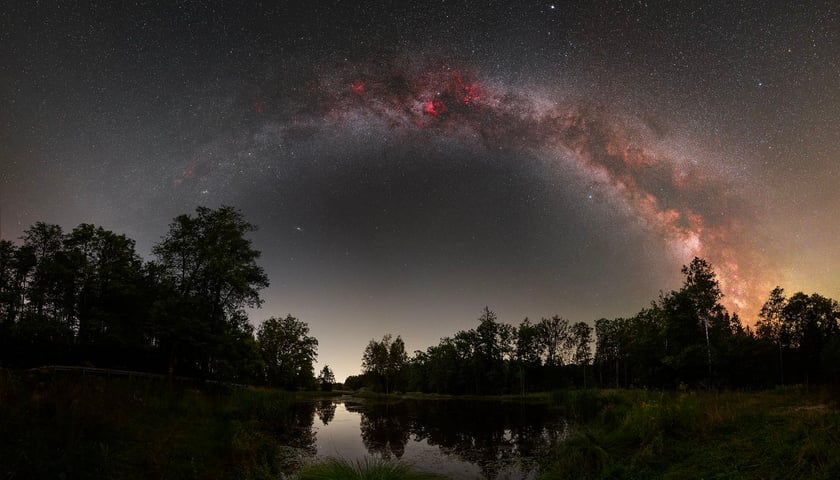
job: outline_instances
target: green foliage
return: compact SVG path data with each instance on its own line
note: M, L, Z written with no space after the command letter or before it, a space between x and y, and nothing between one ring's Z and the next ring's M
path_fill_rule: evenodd
M442 479L443 477L436 475L422 472L414 471L404 464L371 458L367 458L361 461L353 462L341 459L330 459L320 463L304 467L297 476L297 480L429 480Z
M386 334L381 341L371 340L363 353L362 362L362 367L366 375L378 381L373 386L378 390L390 393L392 389L401 387L401 376L408 361L404 343L399 334L393 341L390 334Z
M239 332L252 333L244 311L245 307L259 307L262 302L258 291L268 286L268 279L256 262L260 255L259 251L254 250L245 235L255 229L239 212L231 207L224 206L214 210L198 206L195 217L185 214L176 217L168 232L154 248L158 277L164 288L157 303L155 322L158 326L158 340L164 349L169 351L171 371L179 364L206 376L213 376L219 368L218 362L226 362L228 350L223 340L237 337Z
M3 313L2 320L7 332L17 337L21 342L84 345L110 345L124 347L137 347L143 343L143 316L146 311L139 293L144 281L141 262L134 250L134 242L125 237L88 224L81 224L68 234L64 234L59 226L39 222L25 232L22 246L16 249L10 242L4 242L0 247L0 309Z
M308 324L288 315L284 318L270 318L262 323L257 332L257 339L260 351L265 367L265 378L269 385L288 388L309 387L314 381L314 370L313 363L317 356L318 340L310 336Z
M581 421L587 421L592 419L602 410L604 399L596 390L590 389L574 389L572 390L556 390L551 392L550 400L553 404L564 409L567 415L572 418Z
M588 478L593 479L628 478L834 478L840 467L840 444L835 436L840 423L840 412L828 404L831 393L788 388L769 392L740 393L664 392L637 390L593 391L598 397L599 413L590 421L582 423L567 441L560 444L546 463L542 478ZM564 394L564 401L568 402L569 393Z
M609 460L609 455L597 442L593 435L584 432L574 434L556 449L553 456L555 460L551 466L551 473L543 477L559 480L592 480L600 478Z
M151 371L168 371L174 374L247 382L258 380L262 367L245 308L260 306L259 291L269 283L256 261L259 255L245 235L255 229L231 206L213 210L199 206L194 216L179 215L161 242L153 248L157 261L144 264L134 249L134 241L94 225L82 224L65 234L59 226L39 222L24 232L20 247L0 240L0 364L25 367L49 364L74 364Z
M840 335L840 309L836 301L817 295L796 294L788 299L781 288L774 289L761 312L756 335L748 328L744 328L736 315L730 315L720 303L721 292L711 265L696 257L690 265L682 268L686 278L682 289L662 295L659 301L630 318L602 319L595 322L596 346L594 369L596 384L620 387L659 387L672 388L680 384L708 387L733 386L765 386L788 381L818 383L836 379L830 363L820 359L832 357L832 339Z
M4 478L132 478L188 479L211 478L276 478L295 467L285 445L295 440L275 432L289 432L297 439L300 435L293 427L289 410L295 404L290 394L278 391L220 387L199 389L187 386L172 386L161 380L95 377L67 374L15 373L0 369L0 450Z

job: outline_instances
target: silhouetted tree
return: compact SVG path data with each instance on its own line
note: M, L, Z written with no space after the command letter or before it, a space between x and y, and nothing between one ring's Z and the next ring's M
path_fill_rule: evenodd
M593 328L585 322L578 322L572 325L570 335L570 346L573 352L572 361L582 368L584 387L586 387L586 368L592 360L592 352L591 348Z
M695 257L688 266L683 266L682 271L686 278L683 286L683 290L691 301L694 312L704 329L709 378L712 374L712 357L710 335L710 331L713 327L712 323L722 315L724 309L720 302L723 296L714 271L709 263L702 259Z
M125 347L139 347L146 341L143 322L147 313L142 296L141 286L144 280L141 260L134 250L134 241L125 237L89 224L81 224L64 238L65 270L73 277L66 291L65 308L69 316L73 317L77 326L77 343L84 345L107 344Z
M784 376L784 364L783 357L784 349L787 348L791 341L791 326L786 320L784 313L787 300L781 287L777 286L771 291L768 299L763 305L759 314L759 319L756 323L756 332L759 337L773 342L778 347L778 354L780 381L781 385L785 383Z
M307 324L287 314L285 318L270 318L261 324L257 333L257 342L265 367L265 379L269 385L288 388L307 387L311 384L314 376L313 362L316 360L318 340L313 337L309 336L309 328Z
M0 240L0 339L7 340L17 316L17 312L20 307L21 291L18 278L16 265L17 249L11 242L4 240Z
M526 377L532 372L541 366L541 355L542 347L540 343L540 332L537 326L532 324L527 317L520 324L516 332L516 337L515 360L518 365L518 372L520 383L520 393L524 395L526 388Z
M809 296L801 292L797 292L789 298L783 310L783 314L787 322L791 325L792 337L792 344L798 348L805 383L811 382L814 374L819 379L820 366L823 349L829 343L829 339L837 335L840 330L840 306L837 301L827 298L815 293Z
M563 364L564 350L569 334L569 321L556 315L549 319L544 318L539 322L537 326L541 341L545 354L545 364L549 366L559 366Z
M479 319L479 324L476 328L473 338L476 342L474 347L476 367L482 374L483 379L477 385L487 387L486 390L493 391L499 391L507 384L506 379L507 374L505 361L509 360L514 351L515 339L514 340L515 330L511 325L499 322L495 313L485 306Z
M466 370L467 366L467 359L460 354L458 349L450 337L444 337L438 345L429 347L426 351L415 355L412 361L414 370L420 370L424 373L415 374L415 378L421 378L426 382L416 386L418 390L444 394L463 393L470 382L471 375Z
M253 249L245 235L256 229L233 207L224 206L214 210L204 207L197 207L195 216L183 215L176 217L162 241L152 248L157 260L159 278L169 291L156 310L159 316L161 344L170 350L170 371L174 371L177 358L188 352L193 357L189 359L201 371L212 373L215 363L224 358L227 351L215 348L225 343L221 337L237 337L248 330L247 317L244 313L245 307L259 307L262 302L258 291L268 286L268 279L256 262L260 255L259 251Z
M319 374L317 379L319 384L322 391L331 391L335 382L335 378L334 374L330 368L329 365L325 365L321 370Z
M404 343L400 336L392 340L391 334L386 334L381 341L371 340L363 353L362 364L363 371L367 374L373 375L381 381L384 388L385 393L390 393L394 381L401 373L408 360Z
M38 222L23 233L23 246L19 249L18 265L24 278L24 311L19 320L18 333L30 342L63 344L71 343L75 333L75 326L65 312L63 299L68 280L62 261L62 245L63 233L60 226Z

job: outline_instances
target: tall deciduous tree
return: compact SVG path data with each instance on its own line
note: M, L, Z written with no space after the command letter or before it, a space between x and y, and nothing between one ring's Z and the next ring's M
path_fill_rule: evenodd
M408 359L404 343L399 334L393 341L391 334L386 334L381 341L371 340L363 353L362 362L362 367L365 373L370 374L374 376L382 381L386 393L390 393L394 379L399 376Z
M12 326L16 319L17 314L21 301L21 293L17 276L16 259L17 253L17 249L11 242L4 240L0 240L0 334L3 340L7 339L11 330Z
M801 292L797 292L789 298L784 308L783 313L786 321L791 325L792 334L792 342L798 349L803 365L804 382L808 383L813 380L812 375L819 372L820 366L820 357L829 340L840 333L840 304L834 300L815 293L810 295Z
M321 370L319 374L317 379L322 391L331 391L333 386L335 383L335 376L331 369L330 369L329 365L325 365Z
M778 349L780 377L780 383L784 385L784 370L783 351L790 342L791 338L791 325L785 320L784 311L787 301L782 288L778 286L771 291L768 299L761 308L759 315L759 319L756 324L756 332L758 336L769 340L775 343Z
M509 371L506 361L512 358L515 351L515 336L516 330L511 325L497 321L497 315L485 305L479 320L479 324L473 331L472 337L475 341L474 352L474 364L476 384L476 393L483 391L499 391L506 387Z
M215 210L204 207L197 207L195 216L183 215L176 217L162 241L152 249L159 263L173 280L180 293L197 297L210 306L212 314L217 317L230 319L245 307L257 307L263 304L258 292L270 284L263 270L256 262L260 255L245 234L255 231L256 227L245 220L240 212L229 206L223 206Z
M270 318L262 323L258 329L257 336L258 347L265 365L265 374L266 380L269 385L290 388L308 386L314 377L313 363L317 356L318 340L309 335L309 328L307 324L288 314L285 318Z
M695 257L689 265L682 267L682 273L686 276L682 290L690 301L697 319L702 325L704 330L706 347L708 372L710 379L712 374L712 360L710 332L716 320L722 316L724 309L720 302L723 297L716 275L711 265L705 260Z
M539 322L537 326L545 354L545 364L551 366L559 366L563 364L563 359L564 347L567 341L569 334L569 321L556 315L549 319L544 318Z
M536 325L532 324L528 318L525 318L518 327L516 334L515 360L518 365L518 372L520 387L520 393L524 395L526 390L526 376L529 371L534 370L541 365L541 357L542 347L540 344L539 331Z
M225 357L229 350L222 348L230 338L240 336L249 329L245 307L259 307L262 302L258 292L269 285L263 270L256 262L260 255L245 235L255 230L255 226L246 221L240 212L229 206L224 206L214 210L204 207L197 207L195 216L183 215L176 217L162 241L152 248L157 260L156 276L161 283L167 285L157 308L157 323L160 343L170 350L170 371L174 370L177 359L185 355L194 357L189 361L198 363L198 369L212 373L213 363Z
M66 290L65 308L77 325L77 344L96 344L139 345L144 342L143 325L145 310L139 287L143 281L142 261L134 250L134 241L125 237L89 224L82 224L65 236L63 244L65 269L72 278Z
M577 322L571 326L570 334L572 353L572 361L583 369L584 387L586 387L586 368L592 360L592 352L591 348L593 328L585 322Z
M40 342L69 342L74 335L74 325L69 323L63 308L64 290L68 279L61 262L63 233L60 226L38 222L23 233L23 244L18 251L18 266L23 277L25 305L23 315L20 320L19 331L23 338Z

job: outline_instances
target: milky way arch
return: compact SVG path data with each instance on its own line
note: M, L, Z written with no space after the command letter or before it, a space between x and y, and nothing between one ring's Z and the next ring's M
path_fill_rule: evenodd
M767 278L770 268L756 247L754 219L744 201L736 194L719 166L709 159L683 158L662 147L662 134L642 120L594 102L582 101L553 102L546 96L486 80L475 72L441 65L431 66L416 61L337 69L322 73L291 100L280 95L252 100L253 114L266 118L277 136L290 137L309 131L340 127L370 119L398 130L427 129L458 141L477 138L488 148L520 149L555 162L572 162L591 184L596 185L630 212L631 216L663 241L673 259L687 264L696 255L710 261L719 275L729 310L754 316L768 288L760 279ZM176 183L195 175L195 166L190 166Z

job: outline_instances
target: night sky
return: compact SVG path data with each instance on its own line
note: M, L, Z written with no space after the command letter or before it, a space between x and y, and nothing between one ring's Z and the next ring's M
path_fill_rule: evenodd
M205 206L233 205L260 228L252 237L272 286L263 291L264 307L251 313L252 323L289 313L308 323L320 342L319 365L330 364L339 380L359 370L362 351L370 338L401 334L410 352L437 343L440 337L475 326L485 304L510 323L559 314L575 322L632 315L681 282L680 266L701 255L717 268L729 308L751 324L773 285L840 298L840 8L836 2L686 2L574 2L352 1L264 2L260 7L209 1L112 2L10 1L0 11L0 213L3 238L15 240L37 220L69 228L90 222L136 239L139 253L147 258L174 216Z

